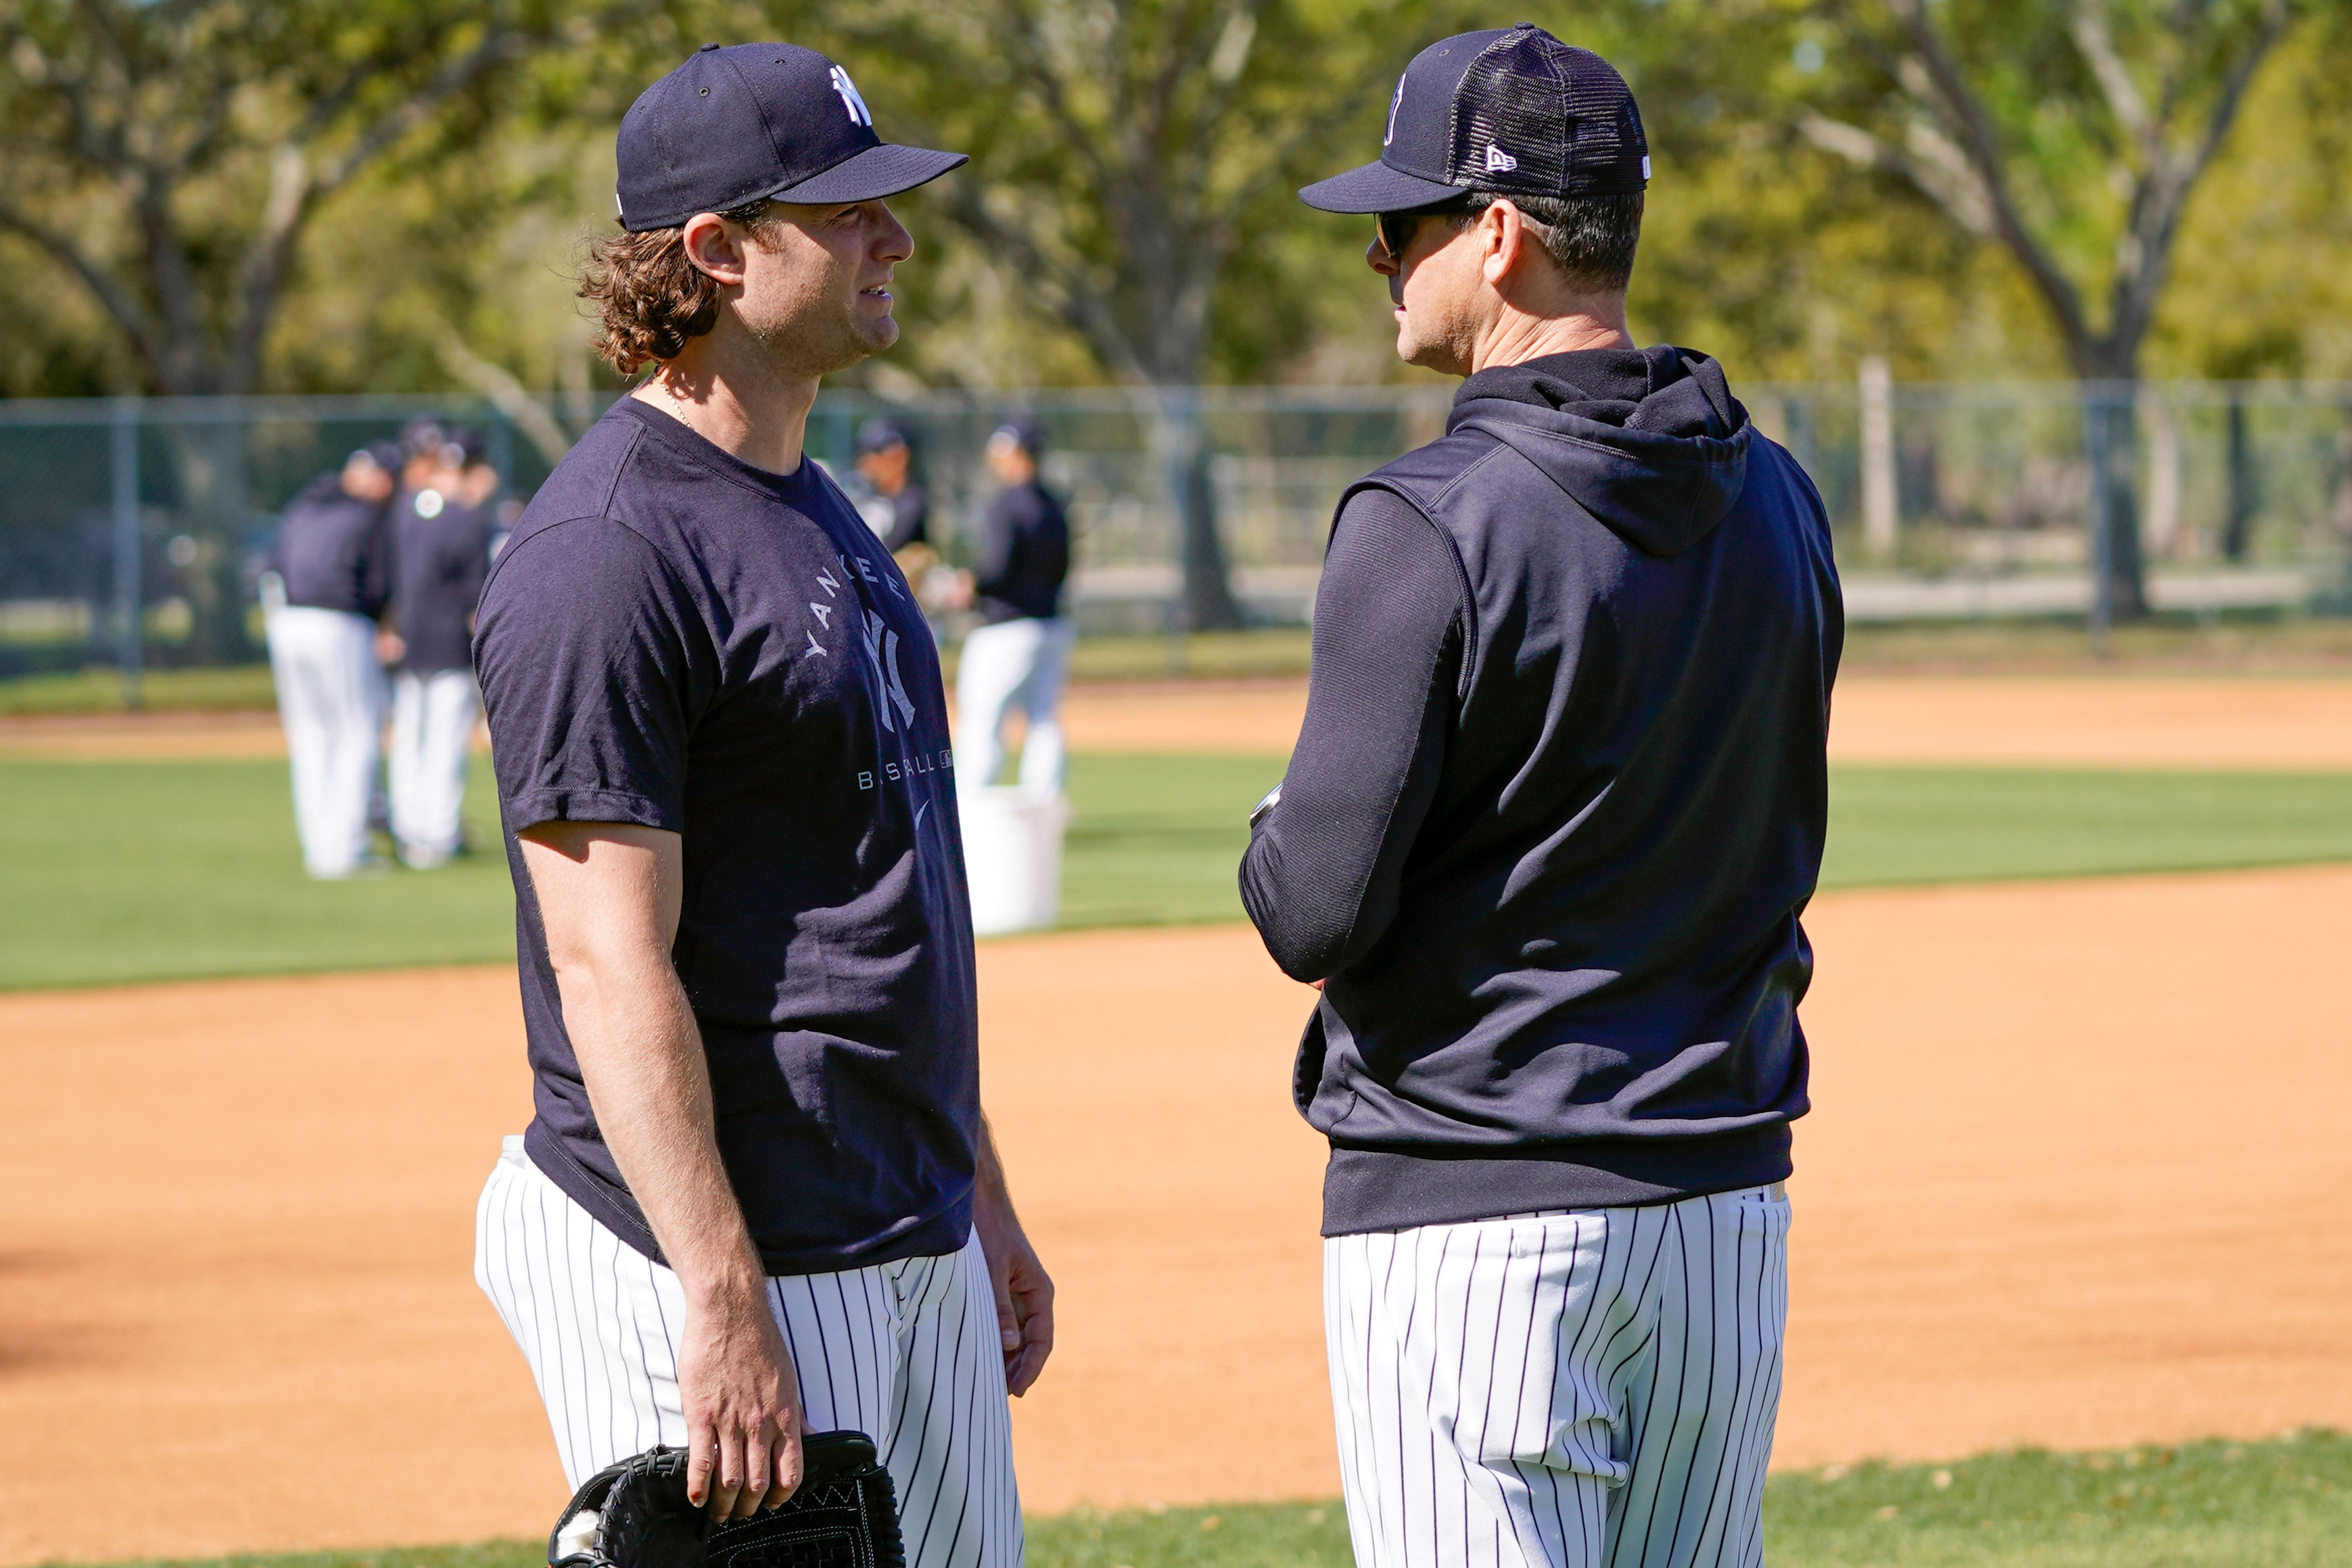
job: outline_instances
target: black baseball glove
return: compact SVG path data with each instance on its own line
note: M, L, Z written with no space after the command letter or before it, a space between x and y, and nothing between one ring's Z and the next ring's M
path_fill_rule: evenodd
M713 1526L704 1511L688 1501L687 1451L660 1447L609 1467L584 1483L562 1514L549 1542L551 1568L905 1568L891 1479L877 1461L872 1440L862 1432L838 1431L803 1437L803 1479L785 1504L745 1521Z

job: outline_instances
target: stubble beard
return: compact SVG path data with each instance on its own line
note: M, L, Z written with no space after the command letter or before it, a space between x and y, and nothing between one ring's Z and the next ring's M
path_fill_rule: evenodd
M856 295L845 308L831 297L813 302L776 321L748 327L753 339L774 362L802 376L819 377L843 371L893 345L898 335L898 324L889 317L861 320L858 312Z
M895 344L900 330L893 317L865 315L862 294L854 287L858 267L851 263L845 283L837 263L814 278L803 277L765 319L754 320L747 311L738 319L771 362L794 375L817 378L842 371Z
M1447 331L1450 322L1428 319L1436 313L1425 310L1405 314L1398 319L1397 355L1405 362L1444 374L1466 375L1469 354L1453 340L1457 334Z

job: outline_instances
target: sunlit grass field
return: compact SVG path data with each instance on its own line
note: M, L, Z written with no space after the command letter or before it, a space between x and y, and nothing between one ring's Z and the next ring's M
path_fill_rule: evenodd
M439 871L343 883L311 883L300 872L283 763L243 761L0 763L0 985L16 988L499 960L511 956L511 898L484 766L477 768L467 812L491 851ZM1830 888L2352 860L2352 775L1851 768L1833 771L1832 831L1822 884ZM1281 772L1272 756L1077 756L1070 786L1076 814L1066 848L1064 923L1076 927L1242 919L1234 879L1249 808Z
M2306 1434L2255 1444L2212 1442L2089 1454L2014 1453L1933 1465L1838 1467L1775 1476L1765 1489L1767 1561L1778 1568L2335 1568L2352 1560L2352 1441L2333 1434ZM1351 1562L1342 1509L1335 1501L1075 1512L1028 1521L1029 1568L1347 1568ZM544 1563L544 1540L343 1552L239 1556L182 1568L536 1568Z

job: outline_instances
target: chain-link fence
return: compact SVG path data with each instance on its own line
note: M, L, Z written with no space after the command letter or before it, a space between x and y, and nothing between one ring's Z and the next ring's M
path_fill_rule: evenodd
M1791 448L1818 483L1835 525L1855 618L2080 614L2095 610L2102 514L2137 542L2136 577L2157 609L2342 608L2352 521L2352 384L2154 382L2139 387L1895 384L1866 372L1858 384L1738 388L1762 430ZM502 409L454 398L255 399L0 402L0 675L100 663L222 664L259 656L253 584L278 512L307 480L423 413L480 427L511 498L528 498L562 447L602 406L581 399ZM992 491L980 455L989 431L1014 413L1034 419L1046 436L1045 480L1067 497L1078 538L1073 598L1082 622L1096 630L1180 628L1185 602L1165 437L1171 399L1106 389L1013 395L825 393L811 418L810 452L845 476L857 426L886 414L912 434L940 542L956 559ZM1178 400L1207 454L1213 507L1235 595L1254 619L1296 622L1307 618L1333 501L1350 480L1444 429L1448 388L1203 389ZM2091 483L2103 448L2112 480Z

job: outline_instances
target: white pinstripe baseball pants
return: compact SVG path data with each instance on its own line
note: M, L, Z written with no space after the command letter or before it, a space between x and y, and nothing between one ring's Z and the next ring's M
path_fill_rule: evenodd
M1653 1207L1551 1212L1328 1239L1325 1256L1326 1323L1340 1464L1355 1558L1365 1568L1752 1568L1762 1562L1760 1491L1777 1414L1786 1303L1787 1197L1780 1184Z
M859 1429L872 1436L897 1490L909 1568L1020 1568L1024 1550L996 1313L985 1261L976 1234L961 1252L830 1273L771 1279L770 1301L795 1362L810 1430ZM545 1176L509 1136L478 1204L476 1277L524 1354L548 1411L567 1481L572 1488L606 1465L660 1443L682 1447L687 1440L674 1355L684 1296L676 1274L630 1249Z

